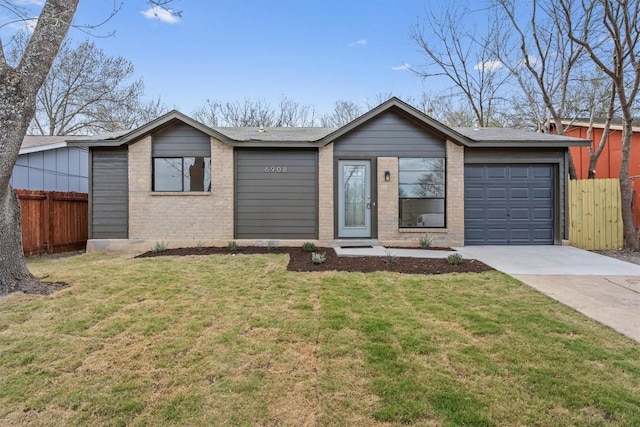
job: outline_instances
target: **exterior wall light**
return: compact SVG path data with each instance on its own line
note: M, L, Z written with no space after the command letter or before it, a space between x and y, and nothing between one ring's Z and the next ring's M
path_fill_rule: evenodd
M385 171L384 174L384 178L385 182L389 182L391 178L390 175L390 171Z

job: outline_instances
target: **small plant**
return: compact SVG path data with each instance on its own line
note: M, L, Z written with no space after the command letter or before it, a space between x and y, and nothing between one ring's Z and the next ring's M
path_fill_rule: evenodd
M232 252L236 252L239 248L239 246L237 242L235 241L229 241L227 244L227 249Z
M389 250L385 250L385 254L386 254L384 258L386 264L391 265L395 263L396 261L396 256L393 252Z
M326 259L326 257L324 253L313 252L312 254L311 252L311 259L314 264L318 265L324 263Z
M200 240L196 245L196 250L200 252L204 249L203 243Z
M463 257L462 255L458 253L454 253L454 254L449 255L446 259L447 262L452 265L457 265L462 263L463 261Z
M152 252L156 253L160 253L166 251L167 249L167 244L163 241L159 242L156 242L152 249Z
M432 246L433 241L434 239L432 235L429 234L425 234L421 236L418 239L419 244L422 249L426 249Z
M268 240L266 244L267 244L267 248L269 251L272 250L277 247L277 241L273 240Z
M316 245L312 242L304 242L302 246L305 251L312 253L316 251Z

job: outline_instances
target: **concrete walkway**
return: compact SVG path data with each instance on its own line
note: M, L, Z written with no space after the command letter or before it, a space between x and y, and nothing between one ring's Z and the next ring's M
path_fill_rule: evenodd
M515 278L549 296L606 325L640 343L640 266L572 247L568 246L467 246L454 249L466 259L476 259ZM334 248L339 256L385 256L389 254L400 257L445 258L455 252L413 249L386 249L380 246L376 246L369 248Z
M515 278L549 296L606 325L640 343L640 265L629 263L569 246L468 246L456 248L465 258L477 259Z

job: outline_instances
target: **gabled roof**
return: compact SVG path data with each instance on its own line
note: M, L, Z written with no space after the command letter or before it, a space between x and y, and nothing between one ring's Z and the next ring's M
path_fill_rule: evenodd
M537 133L523 130L500 128L451 128L436 120L397 98L393 97L347 124L339 128L300 128L294 127L262 128L248 127L244 128L210 127L176 110L170 112L130 132L105 138L68 141L70 145L92 147L96 146L107 147L133 143L145 136L158 131L177 122L182 122L230 146L259 147L320 147L331 143L385 113L393 111L423 127L427 130L455 143L469 147L557 147L562 148L575 145L588 145L589 141L577 138Z

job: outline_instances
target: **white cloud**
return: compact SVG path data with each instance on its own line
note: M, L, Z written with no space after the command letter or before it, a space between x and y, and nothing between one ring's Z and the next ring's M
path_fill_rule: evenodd
M9 24L9 27L17 31L26 30L31 33L33 32L37 24L38 20L37 18L29 18L31 19L26 19Z
M393 66L390 68L394 71L403 71L410 70L411 66L411 65L407 63L403 63L402 65L398 66Z
M156 19L169 24L175 24L180 22L180 18L169 10L163 8L158 6L155 6L150 8L145 11L141 12L147 19Z
M486 61L482 61L476 64L474 67L475 70L481 70L487 72L491 72L496 71L501 68L503 67L503 63L499 60L488 60Z
M356 41L355 41L349 44L349 47L354 47L363 46L367 45L367 40L365 39L361 39Z

